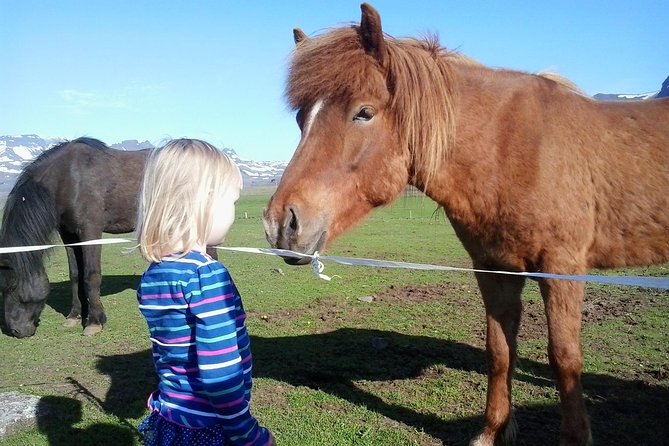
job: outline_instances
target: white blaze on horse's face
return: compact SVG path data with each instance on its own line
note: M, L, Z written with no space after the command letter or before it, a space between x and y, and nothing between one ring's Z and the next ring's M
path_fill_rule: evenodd
M298 112L297 120L301 130L301 139L295 151L294 157L299 152L300 152L306 141L310 130L318 114L325 104L325 100L322 99L315 102L308 114L306 120L300 122L300 112ZM279 237L279 221L275 219L267 218L267 208L263 212L263 224L267 240L273 247L275 244Z
M317 101L311 109L309 113L302 132L302 139L305 140L308 136L312 126L318 114L324 106L325 102L323 99Z

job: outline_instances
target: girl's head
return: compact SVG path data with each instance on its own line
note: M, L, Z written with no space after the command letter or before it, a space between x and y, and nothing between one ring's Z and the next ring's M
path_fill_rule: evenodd
M222 242L234 219L234 204L242 187L242 178L239 169L227 155L204 141L193 139L177 139L169 142L162 147L152 150L147 160L142 186L140 191L136 231L141 253L147 260L157 262L166 254L186 253L193 249Z

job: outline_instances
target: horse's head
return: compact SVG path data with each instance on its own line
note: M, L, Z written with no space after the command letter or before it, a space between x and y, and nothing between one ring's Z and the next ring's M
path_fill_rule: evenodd
M389 85L388 70L389 56L378 12L363 3L361 25L334 30L320 37L309 38L299 30L293 31L296 45L286 90L288 101L297 112L297 122L301 131L301 139L276 191L264 212L264 222L267 239L272 246L310 254L322 250L333 239L360 221L375 207L389 203L400 194L409 179L410 157L408 148L396 130L397 120L391 92L397 86ZM294 259L285 259L289 263L301 263Z
M4 306L4 317L8 334L20 338L29 337L35 334L40 315L45 305L46 298L50 290L50 286L46 272L42 269L32 272L29 276L18 275L13 267L4 259L0 259L0 292L3 296Z

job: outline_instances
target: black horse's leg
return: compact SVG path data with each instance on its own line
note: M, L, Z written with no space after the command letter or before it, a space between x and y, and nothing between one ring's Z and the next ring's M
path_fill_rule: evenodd
M66 327L73 327L81 325L82 317L82 299L86 299L83 295L83 291L80 287L81 283L80 268L82 264L82 256L80 247L65 247L68 261L72 298L72 302L71 309L63 325ZM68 244L80 241L75 236L61 229L59 232L64 243Z
M106 321L106 317L100 297L101 275L101 245L82 246L83 258L84 291L87 298L88 306L88 316L85 324L84 335L89 336L101 332Z
M216 248L214 247L209 247L209 245L206 249L207 254L215 260L218 260L218 252Z
M66 327L73 327L81 325L82 315L82 307L81 296L79 294L79 272L76 257L75 248L70 247L66 249L68 261L71 289L72 299L71 309L63 325Z

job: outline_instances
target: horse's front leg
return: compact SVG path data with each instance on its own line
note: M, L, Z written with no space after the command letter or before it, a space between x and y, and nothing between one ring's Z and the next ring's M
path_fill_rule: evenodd
M79 248L71 247L65 247L68 260L69 274L71 287L72 301L70 312L69 312L63 325L66 327L75 327L81 325L82 313L82 307L79 284L80 277L77 257L77 253L74 251ZM65 244L70 243L63 238ZM82 258L80 254L78 258Z
M215 260L218 260L218 252L216 248L215 247L207 246L206 249L206 253Z
M101 332L106 321L106 317L100 297L101 275L101 245L82 246L83 258L83 263L84 289L88 304L88 316L86 321L83 335L90 336Z
M82 252L80 247L66 247L72 297L71 308L63 325L66 327L75 327L81 325L82 316L85 317L85 312L88 308L82 308L82 305L87 305L81 284L82 276L80 275L83 265L83 259ZM78 237L68 231L64 228L60 228L59 233L64 244L68 244L75 243L80 241Z
M580 344L581 316L585 283L565 280L544 280L539 283L544 302L548 328L548 354L550 363L557 378L560 398L562 417L560 436L560 445L565 446L569 445L580 446L592 444L590 427L582 394L582 388L580 379L582 367L582 354Z
M486 350L488 365L488 387L485 414L485 425L483 431L471 441L470 446L511 445L515 443L516 428L512 413L511 400L511 382L516 360L516 342L522 310L521 293L526 280L522 277L509 277L483 273L478 273L476 277L485 303L487 327Z

